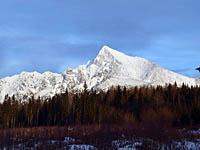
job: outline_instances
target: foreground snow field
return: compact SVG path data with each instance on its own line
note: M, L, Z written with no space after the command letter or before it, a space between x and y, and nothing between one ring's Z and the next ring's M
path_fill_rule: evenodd
M5 130L0 132L4 138L0 137L1 141L0 142L0 150L15 149L15 150L28 149L36 150L37 149L54 149L77 150L96 150L100 149L127 150L139 150L143 149L154 150L169 150L173 149L178 150L200 150L200 136L199 129L191 130L181 129L177 131L180 133L181 137L177 136L177 137L161 140L160 138L154 139L146 137L136 136L132 133L128 135L128 134L124 132L123 133L115 134L118 132L101 133L103 132L96 132L98 134L92 134L95 133L95 128L91 132L91 128L85 128L82 126L79 128L61 128L57 127L51 128L41 128L29 129L31 128L23 129ZM61 136L63 137L55 136L60 134L66 135L68 136ZM41 132L38 134L37 132ZM7 135L5 136L5 132Z
M160 143L156 141L149 139L137 138L139 139L127 140L125 139L115 140L111 142L109 148L107 145L107 148L116 150L132 150L144 149L154 150L167 149L190 150L199 150L200 148L200 139L189 140L185 139L179 140L175 140L168 143ZM95 150L99 149L95 147L98 147L91 144L85 144L80 141L81 140L76 140L70 137L67 137L63 140L49 140L41 142L30 139L27 141L22 141L15 145L1 147L0 150L15 149L15 150L28 149L37 150L35 149L48 148L62 149L69 150ZM69 138L69 141L65 140ZM103 147L103 145L100 146Z

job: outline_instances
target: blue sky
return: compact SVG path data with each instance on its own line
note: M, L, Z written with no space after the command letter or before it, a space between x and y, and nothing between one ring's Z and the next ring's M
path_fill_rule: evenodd
M193 69L200 64L200 1L198 0L124 0L75 0L0 0L0 77L4 77L9 75L13 75L22 71L35 71L42 72L47 71L62 72L68 67L75 67L80 64L84 64L89 60L95 57L99 50L104 44L130 55L135 55L147 58L162 66L179 73L195 77L200 77L200 74Z

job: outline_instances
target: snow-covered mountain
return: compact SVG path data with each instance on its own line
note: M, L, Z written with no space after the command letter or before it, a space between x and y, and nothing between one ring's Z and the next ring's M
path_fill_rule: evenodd
M55 95L57 93L61 93L65 91L66 87L63 76L59 74L48 72L43 73L43 74L36 72L28 73L30 72L22 72L21 74L12 76L13 77L7 77L0 80L0 101L2 101L7 94L10 96L15 95L17 98L22 99L26 98L27 96L29 97L33 96L37 97L40 96L43 98Z
M10 96L15 95L21 99L32 96L44 98L53 96L57 93L63 93L67 89L71 91L78 91L82 90L85 82L87 83L89 89L93 88L97 90L101 89L105 90L112 86L116 86L118 85L132 87L132 86L153 85L165 85L169 83L173 84L176 82L179 86L184 83L190 86L193 85L199 85L199 81L196 79L184 76L168 70L161 67L160 66L140 57L135 57L129 56L108 47L104 46L100 51L96 58L85 65L82 65L75 69L67 69L63 74L59 74L48 72L43 73L43 74L35 72L30 73L26 72L22 72L21 74L10 77L7 77L0 80L0 101L3 101L4 97L8 94Z

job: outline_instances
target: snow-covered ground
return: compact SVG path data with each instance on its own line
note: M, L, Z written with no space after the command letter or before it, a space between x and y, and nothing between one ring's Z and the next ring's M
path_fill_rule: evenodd
M200 139L195 139L197 140L191 140L193 141L189 140L175 141L172 143L170 147L173 149L189 150L200 150Z
M134 149L133 150L137 149L137 148L142 146L143 144L143 143L139 141L135 141L123 140L114 140L116 141L112 141L112 147L119 150L128 149L132 149L130 150Z
M196 129L198 130L193 130L187 132L190 134L195 135L199 135L200 137L200 129Z
M120 136L116 137L116 135L105 140L108 141L105 145L107 147L104 149L125 150L138 150L142 149L157 150L191 150L200 150L200 134L199 129L195 130L191 130L181 129L178 131L186 138L178 139L171 139L171 140L166 142L166 143L158 141L149 138L135 137L133 134L133 137L127 136L123 134ZM48 139L44 140L38 139L35 135L34 137L36 138L25 139L21 139L17 136L11 138L9 142L4 145L0 145L0 150L7 150L14 149L12 150L30 149L34 150L39 149L47 149L49 148L54 149L75 150L95 150L102 149L103 146L104 148L104 143L101 143L101 140L99 141L98 137L91 136L93 137L88 136L86 142L84 137L82 137L83 139L77 137L75 138L68 135L62 139ZM73 128L68 128L68 130L76 130ZM92 140L89 138L95 138L95 140ZM89 140L94 142L88 142L88 138ZM187 134L189 135L187 139ZM101 139L101 135L99 138Z
M19 139L16 141L19 141L15 144L7 146L0 147L0 150L15 149L13 150L30 149L34 150L39 149L45 149L49 147L51 148L55 148L55 149L59 148L67 150L96 150L96 148L92 145L80 143L80 140L77 140L71 137L68 137L68 136L63 139L65 140L49 140L43 141L30 139L26 140Z
M91 145L81 144L72 144L74 145L69 145L69 150L95 150L98 148L95 148L95 147Z
M199 150L200 148L200 139L192 139L194 140L189 139L171 140L170 142L166 143L160 143L151 139L139 138L127 139L124 137L112 141L110 142L110 146L106 148L112 149L123 150L130 150L145 149L153 150L168 149L189 150ZM37 141L30 139L25 141L19 139L17 144L12 145L12 144L8 146L0 147L0 150L14 149L17 150L26 149L30 149L34 150L43 148L44 149L49 148L71 150L97 150L99 145L102 149L103 145L102 144L98 145L90 144L82 142L80 139L75 139L71 137L67 136L62 140L57 140Z
M157 150L162 149L167 149L188 150L199 150L200 148L200 139L192 140L187 140L187 139L176 141L172 141L169 143L159 143L155 141L148 139L140 139L140 141L136 140L116 140L112 142L113 147L114 149L123 150L134 150L146 148L147 149L153 149Z

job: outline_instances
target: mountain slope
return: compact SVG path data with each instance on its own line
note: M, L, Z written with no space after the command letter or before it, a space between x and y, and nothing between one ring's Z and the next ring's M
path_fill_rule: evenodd
M96 58L88 64L73 70L67 71L66 76L68 77L69 73L74 78L79 77L75 81L74 85L78 85L73 88L80 89L86 80L89 88L100 89L106 89L113 85L114 86L120 85L124 86L124 85L128 86L149 85L164 85L168 83L174 84L176 82L179 86L184 83L190 85L196 85L195 79L184 76L165 69L143 58L139 57L131 57L110 48L105 45L100 51Z
M101 89L105 90L112 86L118 86L116 85L127 86L156 85L164 85L169 83L173 84L176 82L179 87L183 83L188 84L189 86L198 84L197 83L196 79L190 78L173 72L165 69L143 58L137 57L132 57L124 54L108 47L104 46L100 51L96 58L89 63L85 65L80 66L75 69L70 69L66 70L63 74L59 74L48 72L41 74L36 72L30 73L26 72L10 77L5 78L0 80L0 101L2 101L7 93L9 96L16 95L20 99L24 99L27 95L28 97L32 96L44 98L53 96L57 93L61 93L65 92L66 88L71 91L78 91L82 90L85 82L87 83L89 89Z
M1 80L0 81L0 101L2 101L7 94L10 96L14 95L19 99L23 100L25 97L29 97L33 96L37 97L41 96L43 98L55 95L56 93L60 93L64 92L66 87L65 88L64 80L63 76L59 74L48 72L41 74L37 72L27 73L29 72L22 72L21 74L10 77L7 77Z

